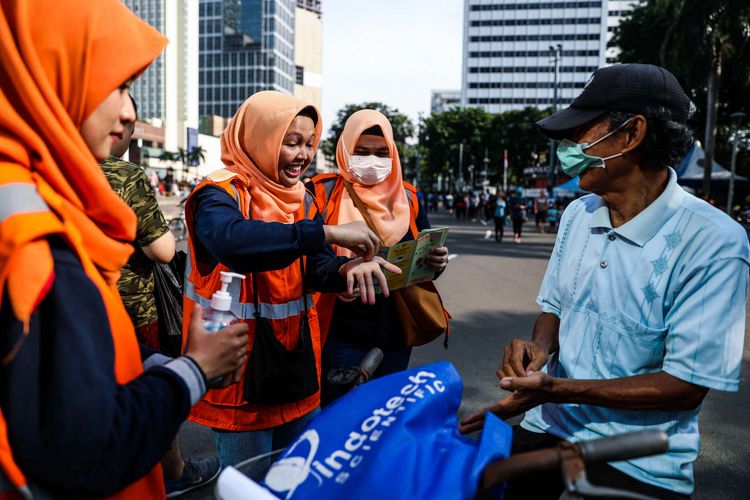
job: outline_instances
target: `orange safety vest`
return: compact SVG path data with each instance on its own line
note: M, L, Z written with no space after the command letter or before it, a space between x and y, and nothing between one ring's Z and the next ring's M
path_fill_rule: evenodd
M320 391L300 401L275 405L256 405L245 401L243 396L245 383L244 376L239 383L226 388L209 390L203 400L194 405L189 418L194 422L214 428L233 431L246 431L266 429L294 420L307 414L320 405ZM230 269L219 262L212 270L197 260L195 251L194 220L194 208L191 202L197 191L208 186L216 186L222 188L236 200L244 217L250 219L252 201L247 190L239 176L222 168L208 175L203 182L194 189L186 205L186 221L188 229L188 255L185 274L183 338L183 345L186 340L190 317L196 303L204 307L209 306L212 294L221 287L220 272ZM299 264L296 259L292 265L282 269L255 273L258 286L259 305L262 317L267 318L278 340L289 350L297 347L300 318L305 309L305 299L303 295L303 282ZM253 281L249 272L244 280L233 281L230 291L234 301L233 312L249 325L249 350L252 350L255 326L255 307L253 299ZM317 314L312 296L307 296L308 318L316 364L318 380L321 374L321 345ZM312 196L308 194L304 203L295 217L296 221L308 218L314 205Z
M11 278L17 273L16 287L19 282L30 283L23 292L29 297L35 308L42 301L52 282L53 276L53 259L45 237L54 234L62 234L81 262L85 273L99 291L106 309L115 352L114 374L118 384L124 384L138 377L143 371L139 348L132 323L123 305L115 284L109 285L99 272L85 251L79 231L54 211L54 207L59 205L61 198L42 178L15 164L0 162L0 273ZM15 462L8 438L7 424L0 411L0 465L2 472L18 490L14 493L0 492L0 497L16 497L29 498L31 494L24 473ZM119 499L160 499L166 496L161 466L157 464L148 474L111 497ZM47 286L41 289L37 286L41 280L48 280Z
M315 204L319 209L325 225L338 225L338 216L344 188L343 178L338 174L319 174L311 179L315 197ZM330 325L337 296L333 293L323 293L317 292L313 294L318 314L322 339L324 345ZM416 239L418 232L416 222L419 211L419 206L416 187L404 181L403 182L410 208L410 221L409 225L412 236Z

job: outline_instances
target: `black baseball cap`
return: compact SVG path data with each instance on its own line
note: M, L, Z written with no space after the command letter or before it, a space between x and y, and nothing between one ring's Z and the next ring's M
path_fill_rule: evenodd
M661 67L647 64L617 64L595 70L581 94L574 99L568 107L535 123L544 134L554 139L563 139L567 132L596 119L611 111L617 111L644 115L648 110L661 107L669 111L674 122L686 123L690 113L691 102L673 74Z

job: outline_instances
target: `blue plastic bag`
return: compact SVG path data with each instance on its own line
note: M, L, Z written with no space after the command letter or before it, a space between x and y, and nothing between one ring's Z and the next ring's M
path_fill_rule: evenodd
M440 362L379 378L359 387L321 412L279 458L266 475L263 485L280 498L367 498L452 499L473 498L484 466L509 455L512 431L509 426L492 415L488 415L481 439L476 441L459 434L456 413L461 402L462 382L455 368L448 362Z

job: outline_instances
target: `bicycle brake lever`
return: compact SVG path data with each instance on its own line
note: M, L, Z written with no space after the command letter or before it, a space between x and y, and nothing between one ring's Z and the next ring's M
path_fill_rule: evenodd
M557 446L569 452L561 454L562 458L561 468L567 496L564 494L562 498L601 498L610 497L629 500L656 500L654 498L631 492L608 487L597 486L589 482L586 475L585 463L580 453L580 447L571 443L563 442Z
M579 497L592 498L614 498L630 500L656 500L655 498L628 491L607 487L596 486L589 482L584 472L583 476L570 483L566 483L566 492L575 498Z

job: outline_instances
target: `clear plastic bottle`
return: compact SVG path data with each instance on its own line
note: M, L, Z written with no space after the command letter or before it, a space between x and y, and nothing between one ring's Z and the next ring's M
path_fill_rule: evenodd
M220 290L217 290L212 296L210 307L206 307L203 311L203 327L209 332L217 332L239 318L231 311L231 306L233 299L227 290L233 278L245 279L245 276L237 273L227 272L221 271L221 278L222 284Z

